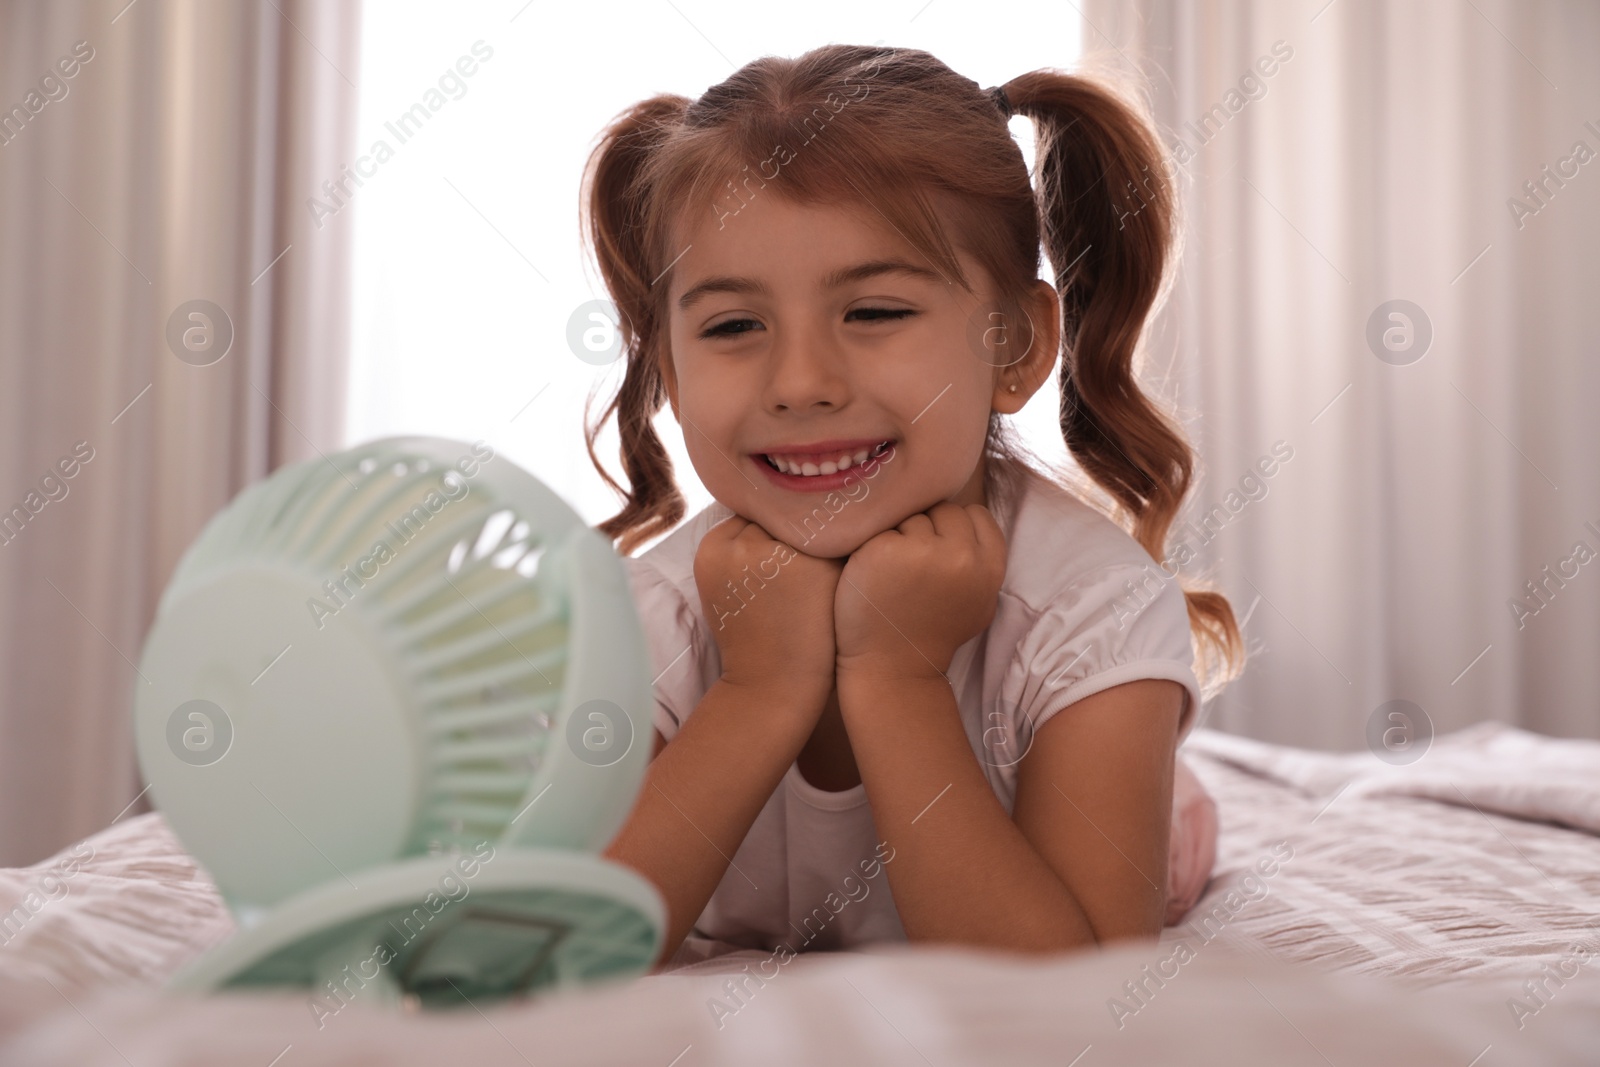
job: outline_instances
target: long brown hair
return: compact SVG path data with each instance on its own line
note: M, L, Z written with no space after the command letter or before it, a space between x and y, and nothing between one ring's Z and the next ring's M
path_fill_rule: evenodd
M828 44L793 59L767 56L751 62L695 100L663 93L625 110L606 127L588 159L582 187L581 226L617 310L626 362L622 384L597 419L586 408L585 437L592 464L625 501L621 511L597 527L625 554L679 524L687 507L652 421L666 400L662 361L667 319L665 276L682 250L670 246L677 223L709 204L720 219L750 196L780 194L800 204L857 202L874 208L941 272L971 290L953 249L966 251L991 276L1006 322L1022 322L1025 298L1047 253L1061 303L1060 423L1065 444L1089 481L1050 467L1028 452L999 412L990 417L985 469L1027 468L1076 493L1120 524L1159 562L1164 560L1169 530L1191 484L1196 458L1180 428L1150 401L1138 383L1135 356L1146 322L1165 295L1180 233L1168 160L1141 104L1106 84L1059 70L1039 69L1003 83L1011 110L1035 124L1037 190L995 98L923 50ZM1197 648L1196 671L1209 698L1242 671L1246 652L1226 595L1196 582L1181 582ZM615 414L627 489L612 478L595 454L594 441ZM985 484L1004 490L996 474Z

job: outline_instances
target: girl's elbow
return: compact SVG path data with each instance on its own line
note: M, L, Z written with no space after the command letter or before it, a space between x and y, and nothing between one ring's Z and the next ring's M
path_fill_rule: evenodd
M1119 942L1159 940L1164 927L1164 906L1160 911L1132 916L1121 916L1096 924L1091 920L1095 943L1101 947Z

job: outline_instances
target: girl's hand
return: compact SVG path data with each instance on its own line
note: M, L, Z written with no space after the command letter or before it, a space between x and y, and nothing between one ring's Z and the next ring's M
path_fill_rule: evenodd
M720 650L723 679L753 690L780 688L791 696L797 691L811 696L819 709L833 688L836 657L833 625L835 588L845 561L811 557L771 537L761 526L736 514L714 525L701 540L694 563L694 574L707 624Z
M944 676L958 647L989 626L996 612L998 592L1005 576L1007 548L1003 533L986 507L943 501L867 541L849 557L837 586L834 613L839 673L867 673L900 677Z

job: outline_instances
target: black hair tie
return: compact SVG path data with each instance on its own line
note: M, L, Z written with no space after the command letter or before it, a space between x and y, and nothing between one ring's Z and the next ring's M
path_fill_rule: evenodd
M1012 116L1013 112L1009 98L1003 86L996 86L984 91L991 97L1002 114L1008 118Z

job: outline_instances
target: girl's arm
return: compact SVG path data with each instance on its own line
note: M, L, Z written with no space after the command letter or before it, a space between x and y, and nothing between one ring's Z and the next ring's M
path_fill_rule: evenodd
M1014 817L1008 817L977 764L947 680L932 672L840 674L840 704L879 832L895 850L895 862L886 868L907 938L1024 951L1057 951L1129 936L1158 936L1165 913L1173 761L1183 690L1177 683L1153 678L1124 684L1080 700L1042 726L1020 768Z
M896 853L889 880L907 938L1026 950L1056 951L1122 936L1159 934L1164 916L1172 779L1183 687L1157 678L1123 684L1076 702L1042 726L1021 765L1013 819L1008 817L977 764L946 675L957 648L992 623L1007 561L1004 536L987 508L945 501L872 538L853 553L838 582L835 606L839 705L879 831Z
M793 686L756 688L720 678L707 692L671 743L657 749L630 817L603 855L637 870L655 884L668 904L668 927L657 966L675 953L704 909L759 812L805 744L826 703Z
M674 955L705 907L759 813L815 727L834 689L833 605L841 561L808 557L777 541L755 523L736 514L708 529L695 552L694 576L707 629L719 648L722 673L684 721L672 742L656 751L629 819L602 855L635 868L656 885L668 904L668 928L657 965Z
M1151 677L1115 686L1070 705L1044 724L1020 767L1013 819L1085 911L1100 943L1118 937L1158 937L1165 923L1175 755L1185 691L1181 683Z

